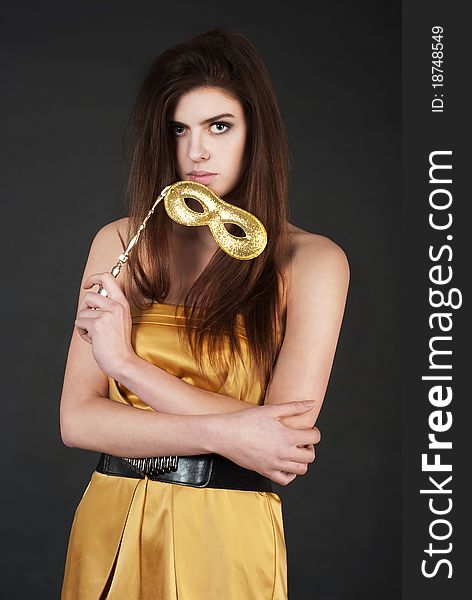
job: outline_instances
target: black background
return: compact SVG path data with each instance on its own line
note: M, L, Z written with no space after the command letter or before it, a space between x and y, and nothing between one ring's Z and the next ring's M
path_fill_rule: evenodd
M283 500L291 600L396 599L400 597L400 471L401 445L398 348L398 271L400 211L401 5L398 1L254 3L189 2L169 3L143 1L134 4L120 0L113 2L25 2L2 4L0 30L2 53L2 159L3 337L2 452L3 461L1 590L4 598L58 599L71 520L99 455L63 446L59 430L59 403L65 359L72 330L81 275L92 237L102 225L124 215L122 136L134 96L152 60L161 50L216 25L245 33L259 50L272 76L288 130L293 167L290 187L291 222L306 230L328 236L344 248L351 265L351 284L344 322L328 392L318 422L323 438L309 472L286 488L276 487Z

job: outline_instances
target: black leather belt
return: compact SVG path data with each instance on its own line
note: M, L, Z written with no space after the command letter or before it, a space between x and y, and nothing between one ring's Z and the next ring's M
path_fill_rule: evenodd
M272 483L270 479L256 472L240 466L219 454L209 454L190 456L179 456L177 470L163 473L152 472L148 474L141 473L133 468L122 458L102 453L95 471L108 475L143 479L147 477L152 480L196 487L205 487L252 491L260 491L273 492Z

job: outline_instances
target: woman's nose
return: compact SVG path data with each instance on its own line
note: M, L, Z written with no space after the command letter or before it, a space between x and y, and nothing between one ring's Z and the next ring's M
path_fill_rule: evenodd
M206 159L209 157L209 152L204 143L203 136L196 134L192 134L189 138L188 156L191 161L198 161Z

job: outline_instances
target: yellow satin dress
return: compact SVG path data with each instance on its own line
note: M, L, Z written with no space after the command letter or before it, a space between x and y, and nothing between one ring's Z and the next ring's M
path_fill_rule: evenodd
M287 600L287 564L281 500L277 493L192 487L156 481L112 476L94 471L75 512L68 545L61 596L61 600ZM146 311L132 310L132 341L135 351L139 356L187 382L200 388L259 404L263 402L264 394L255 374L245 367L249 360L240 361L222 387L210 369L203 378L192 357L181 350L177 328L183 326L183 306L155 303ZM110 399L146 410L153 410L125 387L109 378ZM239 320L237 328L246 360L249 354L243 323Z

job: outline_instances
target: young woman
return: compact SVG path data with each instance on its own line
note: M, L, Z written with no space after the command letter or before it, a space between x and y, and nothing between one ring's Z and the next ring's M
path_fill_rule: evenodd
M320 436L314 424L322 406L342 321L350 273L345 253L331 239L305 231L287 222L288 153L284 128L271 82L257 51L243 35L214 29L162 53L151 67L137 98L130 121L128 185L129 217L106 225L95 235L84 273L61 399L61 434L65 445L103 453L75 513L68 547L61 600L127 599L196 600L281 600L287 598L286 554L280 496L272 491L271 480L285 486L307 470ZM164 187L180 180L202 183L221 199L258 217L267 230L267 247L252 260L237 260L222 250L207 226L187 226L170 219L160 202L116 280L110 271ZM124 459L178 456L178 467L161 474L131 465ZM204 208L192 197L186 204L198 214ZM235 225L227 223L229 233L241 236ZM106 290L106 297L91 289L99 284Z

